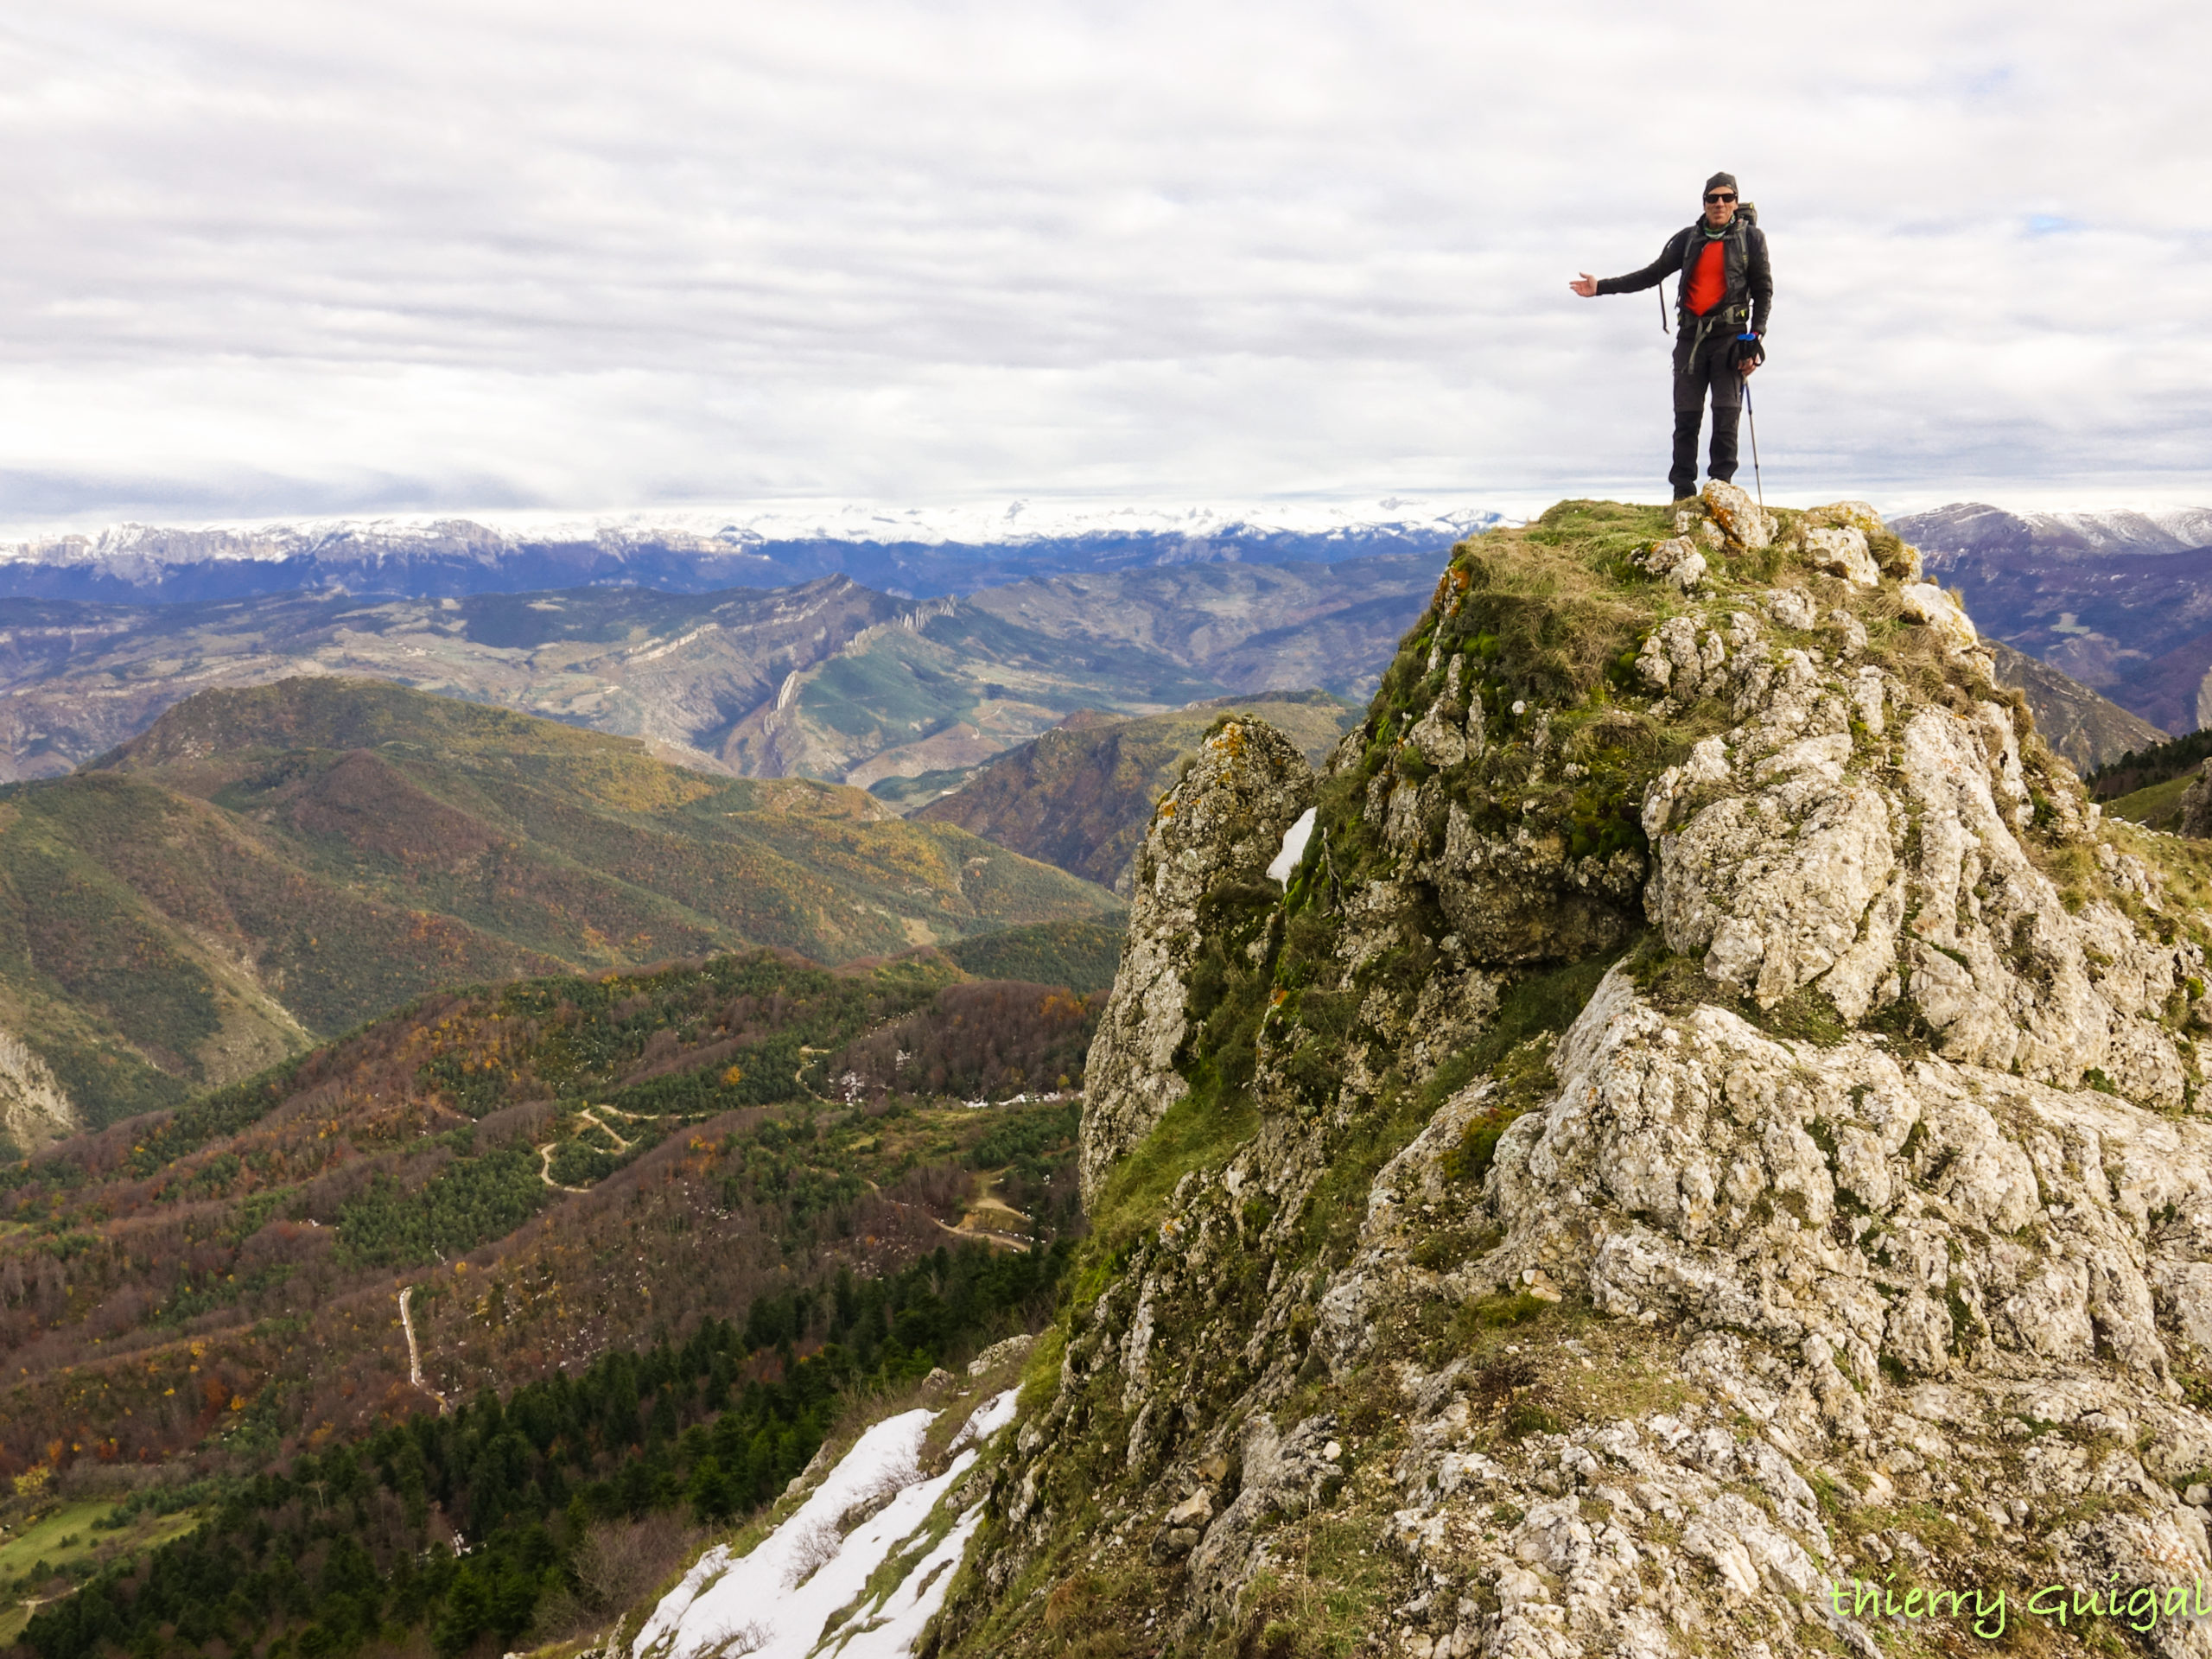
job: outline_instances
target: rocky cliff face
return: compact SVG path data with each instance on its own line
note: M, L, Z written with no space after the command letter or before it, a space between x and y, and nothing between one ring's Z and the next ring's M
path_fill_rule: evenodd
M0 1029L0 1141L4 1141L8 1155L19 1156L37 1151L78 1131L81 1126L73 1103L42 1058L11 1033Z
M1133 868L1132 927L1115 984L1088 1059L1078 1178L1087 1202L1096 1195L1110 1162L1150 1132L1166 1109L1188 1090L1178 1065L1191 1027L1185 1011L1195 984L1221 978L1217 936L1230 912L1273 907L1266 872L1289 828L1312 803L1315 776L1298 748L1278 731L1258 719L1226 717L1202 740L1193 765L1160 801Z
M1776 515L1721 486L1675 512L1578 504L1460 546L1357 731L1308 785L1251 724L1224 730L1154 819L1122 975L1091 1061L1084 1179L1096 1230L1068 1312L1039 1346L986 1520L933 1640L940 1652L1526 1655L1959 1651L2000 1629L2033 1651L2133 1642L2164 1654L2212 1654L2212 1625L2177 1614L2171 1590L2212 1576L2212 1126L2196 1109L2206 1030L2204 872L2183 842L2106 824L1992 669L1970 621L1863 507ZM1310 791L1319 823L1281 897L1252 875Z

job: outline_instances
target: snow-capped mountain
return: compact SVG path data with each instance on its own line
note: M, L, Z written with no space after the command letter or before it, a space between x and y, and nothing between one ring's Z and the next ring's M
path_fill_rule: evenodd
M2047 554L2066 555L2164 554L2212 546L2212 508L2016 512L1981 503L1959 503L1895 519L1891 527L1930 556Z
M1446 503L1392 497L1371 504L1273 504L1235 507L1019 501L922 510L811 502L756 505L740 509L576 516L508 512L469 518L428 516L168 526L123 524L96 530L28 531L0 543L0 596L174 603L328 588L422 597L626 583L683 592L787 585L837 573L906 597L965 592L1033 576L1207 561L1260 563L1325 562L1382 553L1433 553L1499 519L1496 512Z
M2159 729L2178 734L2212 721L2212 509L2016 513L1983 504L1965 502L1893 520L1891 528L1923 550L1929 575L1961 591L1979 629L2091 689Z

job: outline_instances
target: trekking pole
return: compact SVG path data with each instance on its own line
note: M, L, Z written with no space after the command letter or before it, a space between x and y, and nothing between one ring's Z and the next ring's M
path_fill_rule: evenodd
M1744 380L1745 407L1753 450L1755 481L1758 492L1758 505L1763 508L1763 480L1761 477L1757 439L1755 414L1753 410L1748 376Z

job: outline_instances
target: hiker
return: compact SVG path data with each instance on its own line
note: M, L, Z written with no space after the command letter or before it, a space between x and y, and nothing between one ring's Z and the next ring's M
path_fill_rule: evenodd
M1765 357L1763 342L1774 289L1768 247L1751 204L1739 203L1737 181L1730 173L1718 172L1704 186L1702 218L1670 238L1654 264L1630 275L1599 280L1585 272L1569 288L1582 297L1641 291L1678 274L1676 342L1673 352L1675 423L1670 484L1677 501L1696 493L1698 440L1704 404L1709 390L1714 418L1708 469L1713 480L1732 480L1738 467L1739 416L1744 401L1744 381Z

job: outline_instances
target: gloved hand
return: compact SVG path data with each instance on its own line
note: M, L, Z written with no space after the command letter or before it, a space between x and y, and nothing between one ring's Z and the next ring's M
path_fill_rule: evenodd
M1748 377L1764 359L1766 355L1763 341L1758 335L1747 334L1738 337L1732 345L1730 362L1739 375Z

